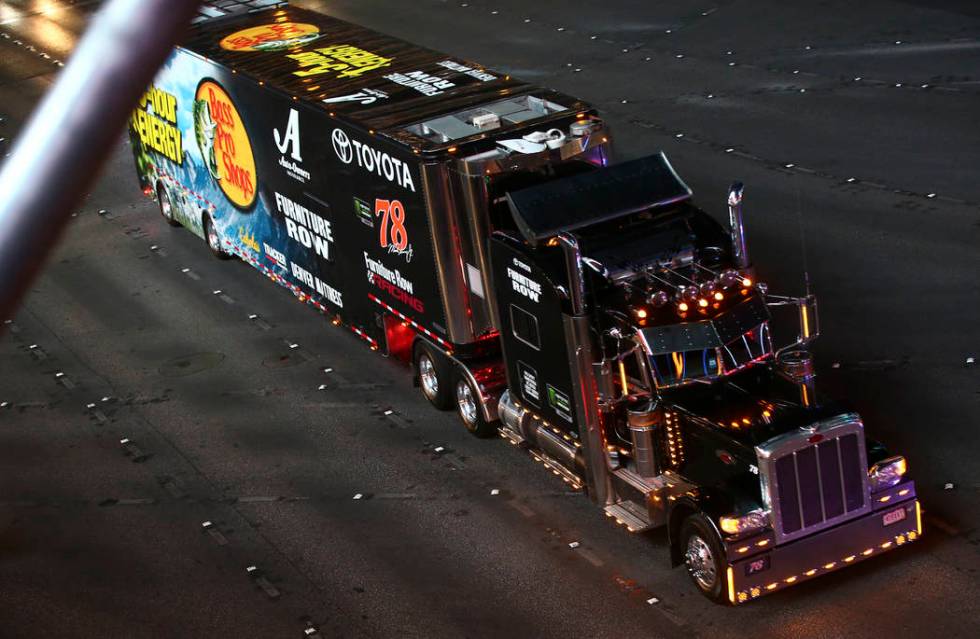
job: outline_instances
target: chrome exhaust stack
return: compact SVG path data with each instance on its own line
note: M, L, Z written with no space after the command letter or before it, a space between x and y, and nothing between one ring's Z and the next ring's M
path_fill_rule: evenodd
M730 226L733 259L736 267L742 270L749 268L750 263L745 235L742 204L744 185L740 182L734 182L730 188L727 201L729 210Z

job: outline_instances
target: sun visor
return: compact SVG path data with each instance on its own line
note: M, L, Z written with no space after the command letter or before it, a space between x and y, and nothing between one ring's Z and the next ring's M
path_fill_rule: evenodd
M507 194L507 201L516 224L527 241L533 245L564 231L570 231L593 224L612 220L645 210L665 206L689 199L692 192L676 173L665 155L661 153L583 174L556 180Z
M644 328L640 330L649 354L657 355L722 347L771 318L767 306L761 298L753 296L712 320L707 320Z

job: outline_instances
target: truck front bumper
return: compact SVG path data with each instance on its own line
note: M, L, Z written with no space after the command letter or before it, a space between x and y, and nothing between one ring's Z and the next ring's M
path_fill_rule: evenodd
M744 558L735 559L731 557L727 568L728 598L732 604L739 604L836 570L888 551L918 539L922 535L921 509L912 489L904 501L892 500L860 518L780 546L774 546L771 540L753 549L757 551Z

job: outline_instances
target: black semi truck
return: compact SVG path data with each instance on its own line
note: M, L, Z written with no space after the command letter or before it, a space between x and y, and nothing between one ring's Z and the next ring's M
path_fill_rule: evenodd
M201 22L174 52L132 115L130 133L141 183L168 221L200 235L218 258L238 256L382 353L412 362L422 394L438 409L456 408L464 426L477 437L505 437L593 500L613 519L635 533L666 525L674 565L685 564L698 590L718 602L741 603L914 541L922 533L919 503L904 460L866 437L860 416L816 394L809 345L819 332L814 297L775 296L756 280L745 243L741 184L730 189L727 225L701 210L663 153L610 166L610 131L594 109L578 99L321 14L280 6ZM784 346L774 347L778 315L792 315L794 325Z

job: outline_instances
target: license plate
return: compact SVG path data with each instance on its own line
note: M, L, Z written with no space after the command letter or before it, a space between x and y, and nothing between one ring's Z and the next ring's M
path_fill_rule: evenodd
M902 507L884 514L883 517L883 525L886 526L896 523L905 519L906 517L906 512L904 507Z

